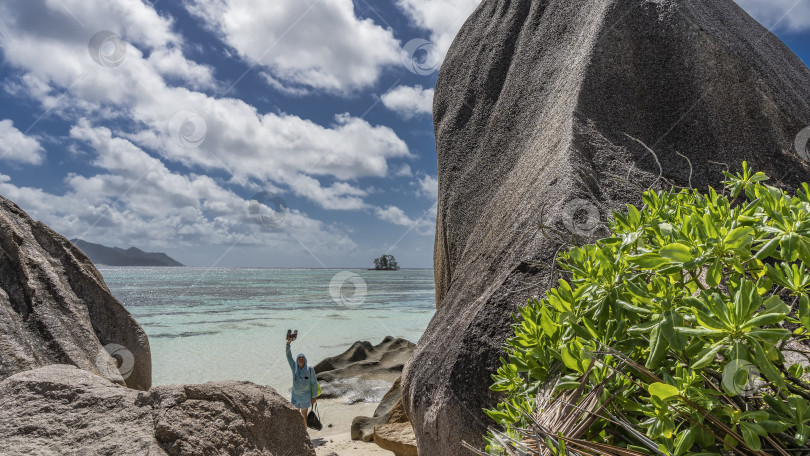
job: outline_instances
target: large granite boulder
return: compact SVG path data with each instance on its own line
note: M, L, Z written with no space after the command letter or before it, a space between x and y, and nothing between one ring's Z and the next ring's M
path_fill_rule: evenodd
M139 392L113 383L106 379L71 365L55 364L15 374L0 382L0 395L3 405L0 409L0 454L64 455L87 456L206 456L210 455L249 456L314 456L315 453L299 412L271 388L242 381L211 382L197 385L167 386L156 387L148 392Z
M0 196L0 301L0 380L29 369L52 364L71 364L135 389L147 390L151 384L151 355L146 334L121 303L114 298L106 286L101 275L86 256L66 239L43 224L33 220L15 204Z
M542 293L561 276L554 266L555 254L568 242L598 237L609 210L640 199L641 190L671 186L720 187L723 169L739 170L742 160L769 174L777 185L794 186L808 178L807 154L795 148L797 134L810 124L810 70L778 39L730 0L512 0L484 0L459 32L440 71L433 107L438 159L439 198L434 258L437 311L403 372L404 406L414 425L420 454L435 456L468 454L459 446L462 440L480 446L489 421L481 410L499 399L488 389L517 306Z

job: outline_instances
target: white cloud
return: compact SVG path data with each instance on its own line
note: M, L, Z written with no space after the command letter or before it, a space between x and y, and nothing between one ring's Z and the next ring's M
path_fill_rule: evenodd
M29 69L41 79L58 81L66 88L81 74L88 71L90 64L96 65L90 58L90 40L97 32L107 30L120 36L125 42L134 44L141 49L156 53L151 68L155 73L190 77L189 83L211 82L211 69L185 60L178 48L183 45L182 37L172 31L173 21L161 16L151 7L138 0L121 0L112 2L97 0L8 0L0 4L0 16L4 24L5 31L0 37L3 41L3 51L7 60L15 65ZM101 50L103 55L111 52L111 43L106 41ZM127 46L125 64L131 50Z
M274 75L269 81L282 82L288 88L297 89L308 87L340 93L345 93L374 84L385 66L399 63L399 44L390 29L384 29L369 19L355 17L353 0L187 0L188 11L204 20L209 27L220 35L223 41L233 48L247 61L261 65Z
M413 172L411 168L408 164L402 164L399 169L393 174L398 177L409 177L413 175Z
M381 97L382 103L389 109L396 112L404 118L409 119L419 115L432 113L432 106L434 93L434 89L423 89L421 85L417 85L413 87L405 86L399 86L388 92Z
M13 126L13 122L8 119L0 121L0 159L4 160L37 165L43 163L45 156L45 151L37 139L33 137L27 136Z
M161 75L179 78L187 83L190 87L198 89L210 88L214 86L213 76L209 67L192 62L186 59L178 49L160 49L152 52L147 60Z
M442 61L453 40L463 24L480 2L480 0L397 0L398 5L411 19L416 25L430 32L430 40L435 46L438 61Z
M343 181L367 176L384 177L389 174L389 160L412 158L407 146L389 127L371 125L367 121L345 114L338 114L331 125L325 126L285 113L261 113L244 101L231 98L214 98L204 93L167 84L165 76L184 78L190 88L209 84L207 68L186 59L175 47L183 41L171 31L171 21L156 15L149 5L126 1L128 15L124 15L105 0L86 1L81 8L72 9L76 19L57 3L38 1L29 3L15 0L19 8L8 8L8 38L1 38L7 63L24 70L23 77L9 85L18 93L26 93L52 109L51 113L70 118L81 116L94 119L118 118L127 130L115 132L139 146L154 150L164 158L202 171L225 170L238 185L249 186L251 179L288 186L295 192L329 208L341 209L361 207L363 193L347 184L335 184L324 189L313 176L327 176ZM120 66L109 68L97 64L88 56L87 33L77 22L105 24L110 29L126 31L121 36L137 38L136 42L127 44L126 54ZM190 124L178 115L198 120L199 141L182 141ZM41 16L54 23L46 29L35 19L34 2ZM163 45L147 32L150 28L169 45ZM138 47L138 43L151 52L148 56ZM98 3L98 12L85 4Z
M786 30L796 32L810 30L810 0L734 0L766 28L777 30Z
M410 226L414 224L414 221L409 218L404 212L403 210L395 206L388 206L384 208L376 208L375 213L379 219L401 226Z
M392 129L346 114L337 114L328 126L282 112L263 113L240 99L213 97L200 91L217 85L210 68L188 59L183 53L183 39L172 30L172 21L157 14L149 4L134 0L111 2L104 0L9 0L0 5L0 42L5 64L20 71L3 82L5 89L39 101L49 114L73 122L68 151L80 144L90 147L91 164L100 170L97 174L69 174L64 180L66 192L59 196L40 189L15 185L9 176L0 176L0 192L67 236L86 236L97 242L118 245L123 241L148 248L172 245L255 243L287 249L302 243L310 250L324 252L356 247L350 238L335 228L292 208L284 223L285 233L262 233L247 212L248 201L202 172L225 171L228 187L283 189L331 210L369 210L396 224L412 222L419 231L433 227L423 216L412 219L392 208L378 209L363 201L373 189L360 188L355 179L371 176L384 177L407 168L407 164L390 162L414 158L407 146ZM390 58L368 53L361 45L340 70L319 76L336 78L334 87L357 87L372 81ZM126 40L126 52L119 66L102 67L89 56L88 43L95 30L112 30ZM361 35L344 36L335 51L348 52L348 42L365 45L371 42L388 52L397 40L371 22L346 16L345 23L360 27ZM323 1L330 6L324 14L347 14L346 1ZM271 75L286 84L295 79L276 68ZM291 59L314 44L309 43L284 55ZM169 162L183 165L188 169L167 168ZM315 87L317 78L299 84ZM316 52L331 53L315 46Z
M417 194L420 196L424 196L429 198L435 201L438 197L438 182L437 178L429 175L424 175L424 177L418 178L418 189Z
M405 227L422 235L430 235L435 233L435 222L437 206L435 202L429 209L425 211L417 218L410 218L400 207L389 205L383 208L378 207L374 208L374 212L377 218L392 224Z
M69 190L62 196L50 194L40 189L13 185L9 176L0 175L0 193L20 205L34 217L43 221L68 237L82 237L110 245L119 245L122 239L140 246L152 248L183 245L241 244L273 246L285 249L300 249L299 240L310 249L325 252L338 250L346 252L356 247L346 234L291 207L277 232L263 230L249 213L249 201L221 186L209 176L185 175L170 171L160 160L151 156L126 139L117 137L107 128L91 126L87 120L82 120L70 131L71 137L90 146L93 156L92 164L103 171L93 176L69 175L65 181Z

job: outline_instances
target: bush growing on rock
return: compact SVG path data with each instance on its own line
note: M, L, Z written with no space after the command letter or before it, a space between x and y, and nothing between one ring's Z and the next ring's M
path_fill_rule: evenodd
M804 351L810 323L810 186L803 184L794 197L765 183L767 176L750 171L744 162L741 175L727 173L723 195L710 188L706 195L692 189L644 192L641 209L628 204L626 212L613 214L612 236L589 245L574 247L560 257L559 263L568 276L541 299L531 299L521 310L506 348L508 357L493 377L492 389L504 393L504 400L486 413L504 429L487 435L489 454L594 454L617 455L652 454L704 456L715 455L794 454L797 447L807 450L810 433L810 383L805 380L806 365L786 363L791 352Z

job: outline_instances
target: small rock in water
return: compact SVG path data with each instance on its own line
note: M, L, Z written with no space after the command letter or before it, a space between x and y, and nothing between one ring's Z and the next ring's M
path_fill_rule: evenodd
M329 425L328 423L328 427L330 428L334 426L330 423Z

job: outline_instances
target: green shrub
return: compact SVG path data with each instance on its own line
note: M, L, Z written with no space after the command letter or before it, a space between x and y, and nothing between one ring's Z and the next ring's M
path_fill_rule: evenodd
M708 194L687 190L644 193L641 209L628 204L626 212L612 214L611 237L567 251L558 261L569 277L539 300L533 298L521 309L506 347L508 357L493 377L492 389L506 395L503 401L487 413L505 432L491 431L487 439L489 453L499 454L517 449L563 455L565 448L579 454L636 454L616 447L648 454L708 456L726 454L798 454L790 449L806 448L810 430L810 386L802 379L805 369L800 365L785 366L784 349L790 339L805 339L810 325L810 201L810 186L804 184L795 197L763 183L768 178L762 173L752 174L744 162L742 174L726 174L726 197L709 188ZM563 416L549 416L561 406L565 406ZM582 441L609 444L600 447Z

